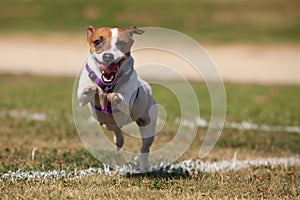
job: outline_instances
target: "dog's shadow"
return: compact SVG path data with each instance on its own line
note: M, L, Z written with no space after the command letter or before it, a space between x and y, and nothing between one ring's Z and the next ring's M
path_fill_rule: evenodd
M186 179L191 177L188 172L168 172L160 170L153 170L155 171L151 171L142 173L129 173L125 174L125 177L130 178L141 178L158 179L156 178L163 179L182 179L182 178Z

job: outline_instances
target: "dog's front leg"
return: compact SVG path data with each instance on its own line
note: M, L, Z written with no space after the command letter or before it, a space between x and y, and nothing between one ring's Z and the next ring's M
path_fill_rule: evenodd
M94 85L90 85L82 89L82 91L79 91L78 94L78 98L80 106L83 106L90 102L94 100L95 95L99 90L98 86Z
M107 96L107 100L111 102L111 103L116 105L119 110L126 115L130 115L129 106L129 99L126 95L119 93L109 93Z
M120 127L116 126L103 125L107 128L107 129L114 132L114 143L116 146L118 152L122 147L124 143L124 140L122 131Z
M90 102L94 100L95 96L96 93L100 91L100 90L96 84L91 81L86 70L84 70L81 75L79 80L77 92L77 95L79 103L80 106L84 106Z
M121 94L115 93L109 93L107 96L108 101L112 102L110 103L118 104L122 103L123 99L124 99Z

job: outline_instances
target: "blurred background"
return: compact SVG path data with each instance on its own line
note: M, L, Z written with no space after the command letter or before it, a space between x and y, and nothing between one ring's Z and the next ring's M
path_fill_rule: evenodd
M114 27L127 27L134 25L141 27L162 27L179 31L191 37L203 45L217 65L225 81L232 82L277 83L300 84L300 68L299 64L300 46L300 0L294 0L183 0L179 1L169 0L162 1L158 0L145 1L133 0L112 1L90 0L65 0L61 1L45 0L0 0L0 51L1 55L0 66L0 73L25 73L59 75L75 75L88 52L88 48L85 42L85 29L88 25Z

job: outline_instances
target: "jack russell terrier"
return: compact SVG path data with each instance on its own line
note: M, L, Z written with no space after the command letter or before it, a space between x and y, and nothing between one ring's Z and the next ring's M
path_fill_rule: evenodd
M95 28L92 26L88 26L86 31L87 33L87 40L90 46L90 53L80 76L77 94L80 106L88 105L92 114L99 123L109 130L114 131L114 142L118 151L122 148L124 141L121 127L132 122L136 122L139 127L142 140L141 154L140 159L140 171L143 172L148 169L148 160L150 148L153 142L156 132L157 110L156 102L152 96L152 91L150 85L140 78L133 67L134 61L131 55L130 50L134 42L133 37L134 34L143 35L144 31L133 26L127 29L117 28Z

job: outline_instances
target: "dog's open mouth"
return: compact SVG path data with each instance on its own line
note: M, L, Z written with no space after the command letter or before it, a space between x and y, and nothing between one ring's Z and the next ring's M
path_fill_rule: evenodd
M116 76L116 75L119 71L121 66L125 60L125 58L122 58L112 63L108 64L98 62L99 68L102 75L101 76L103 82L108 84L113 82L115 80Z

